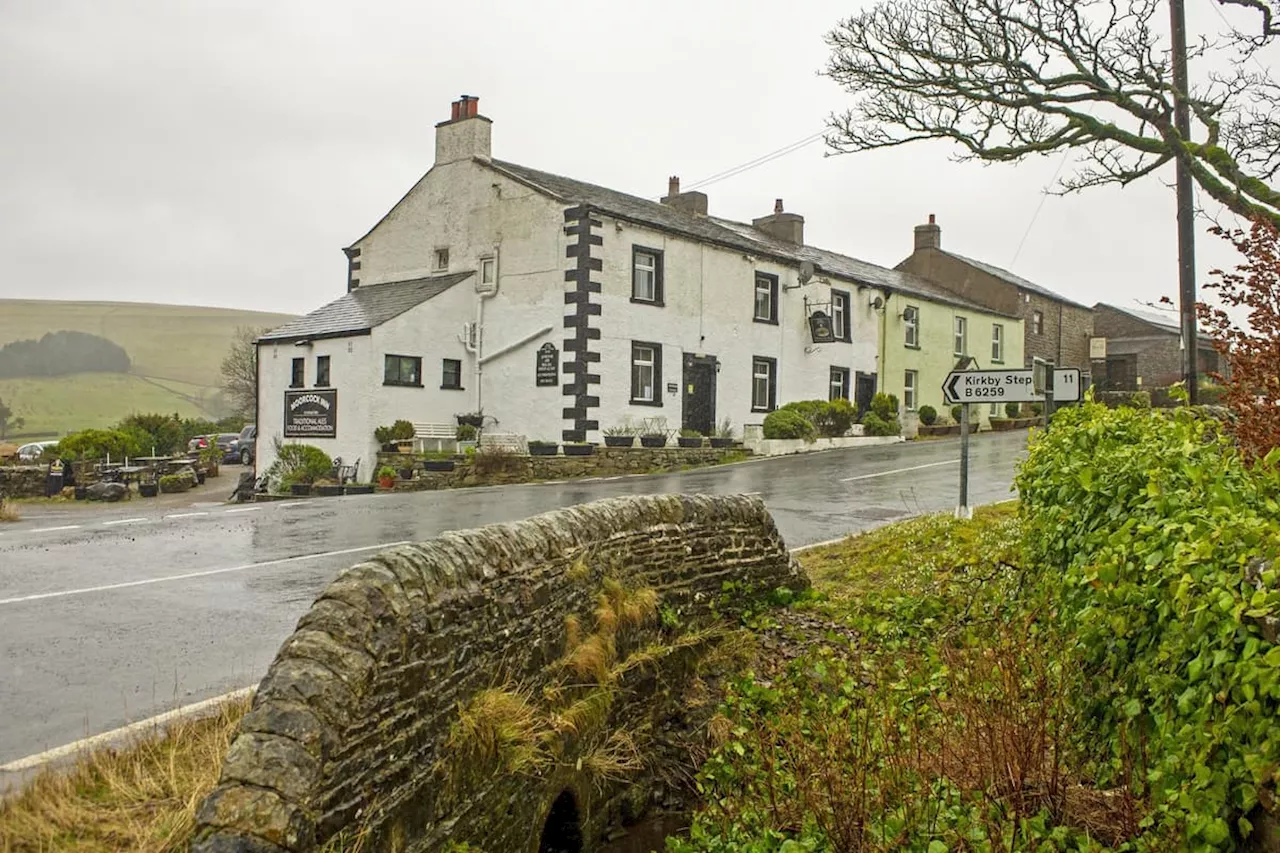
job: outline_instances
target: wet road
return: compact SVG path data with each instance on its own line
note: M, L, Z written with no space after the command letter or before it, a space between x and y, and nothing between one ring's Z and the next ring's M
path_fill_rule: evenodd
M776 458L677 474L508 487L350 497L241 506L207 505L166 512L135 503L66 516L38 517L0 528L0 777L4 763L259 681L278 647L316 595L337 572L388 544L429 538L443 532L510 520L605 497L654 493L755 493L762 496L790 547L824 541L918 513L953 509L957 493L959 441L946 440ZM1015 461L1025 453L1025 433L1000 433L974 437L970 483L972 504L1008 499Z

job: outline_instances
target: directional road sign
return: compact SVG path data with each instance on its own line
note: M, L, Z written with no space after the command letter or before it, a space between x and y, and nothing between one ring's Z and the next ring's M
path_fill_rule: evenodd
M1033 384L1033 370L1014 370L953 371L948 375L943 384L944 397L948 403L1042 402L1045 395L1036 393ZM1056 403L1075 402L1081 400L1081 385L1080 370L1075 368L1054 369L1053 398Z

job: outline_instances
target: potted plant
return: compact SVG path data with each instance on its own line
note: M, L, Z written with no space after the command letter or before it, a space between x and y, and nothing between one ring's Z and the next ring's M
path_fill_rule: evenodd
M730 447L734 440L734 430L730 419L726 417L715 430L715 434L711 436L709 440L711 447L721 449Z
M393 428L390 426L380 426L374 429L375 440L379 445L382 452L390 453L399 451L393 439Z
M316 481L312 486L312 493L319 496L339 496L343 494L343 486L340 484L328 479L322 479Z
M425 471L444 472L454 471L455 466L455 461L451 454L440 451L437 451L423 455L423 467Z
M384 465L378 470L377 475L379 486L384 489L390 489L394 487L396 478L396 471L389 466Z
M563 445L563 451L565 456L588 456L593 455L596 447L594 443L580 442L568 442Z
M681 430L677 440L680 447L685 448L701 448L703 444L703 435L696 430L686 428Z
M398 419L393 424L391 430L391 439L396 443L398 451L402 453L411 453L413 450L413 442L415 431L412 423L403 419Z
M634 446L635 436L634 428L627 426L616 426L604 430L604 439L606 447L621 448L628 448Z
M662 448L666 446L668 439L668 434L665 431L661 432L647 432L640 435L640 441L642 446L648 448Z
M558 448L558 443L538 440L534 440L529 442L528 446L530 455L537 456L556 456Z
M481 412L454 415L457 421L460 426L465 425L471 426L478 429L483 426L483 414Z
M155 497L159 494L159 486L158 481L153 477L148 480L139 480L138 486L139 496L148 498ZM81 499L81 489L85 487L77 486L77 499Z

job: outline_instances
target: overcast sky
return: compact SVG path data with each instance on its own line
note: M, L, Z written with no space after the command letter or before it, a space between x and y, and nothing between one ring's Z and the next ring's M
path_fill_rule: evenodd
M203 304L303 313L345 292L346 263L340 250L368 230L432 164L434 128L460 93L480 96L481 112L492 119L494 156L646 196L661 196L671 174L688 184L812 135L848 98L818 71L827 59L822 35L862 4L857 0L669 2L322 2L318 0L0 0L0 250L5 258L0 297L124 300ZM953 163L942 144L826 158L819 143L707 188L713 215L745 220L771 212L775 197L806 218L807 242L891 267L912 251L912 227L935 212L948 249L1009 269L1078 301L1128 304L1176 294L1174 196L1161 180L1047 201L1035 215L1061 157L1008 166ZM1236 259L1203 231L1198 245L1201 272ZM1188 0L1192 28L1223 29L1208 0Z

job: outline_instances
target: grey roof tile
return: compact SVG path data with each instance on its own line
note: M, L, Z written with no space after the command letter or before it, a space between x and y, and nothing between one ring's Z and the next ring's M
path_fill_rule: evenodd
M1181 329L1178 322L1151 312L1147 312L1135 309L1125 308L1105 303L1098 303L1097 307L1103 307L1126 315L1144 322L1166 332L1181 334Z
M1087 310L1092 310L1087 306L1065 297L1049 289L1001 268L945 250L939 250L944 254L978 269L990 275L1021 288L1037 293L1050 299Z
M421 278L397 282L361 286L332 302L263 335L259 341L274 341L334 337L363 334L414 307L432 298L473 275L473 271L465 271L446 275Z
M620 218L754 254L760 254L794 263L809 261L821 272L843 279L998 316L1010 316L962 298L912 274L883 267L838 253L807 245L800 246L779 240L749 224L708 216L697 216L663 204L581 181L498 160L479 160L484 164L509 177L568 203L582 203Z

